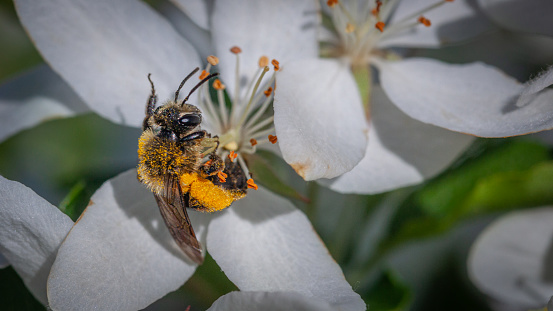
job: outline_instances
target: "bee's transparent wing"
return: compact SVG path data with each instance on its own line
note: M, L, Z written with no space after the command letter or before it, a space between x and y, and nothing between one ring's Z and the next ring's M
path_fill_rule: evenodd
M188 203L187 197L183 194L177 182L177 184L179 195L162 196L155 194L154 195L161 213L168 228L172 236L184 253L197 264L201 264L204 260L200 244L197 239L186 210Z

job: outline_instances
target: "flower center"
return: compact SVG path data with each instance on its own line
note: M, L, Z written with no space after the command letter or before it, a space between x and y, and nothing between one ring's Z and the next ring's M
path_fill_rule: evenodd
M423 25L427 27L431 26L431 21L422 15L442 5L447 2L452 2L455 0L440 0L430 5L410 14L390 24L391 17L397 7L399 0L350 1L345 4L338 0L328 0L327 4L331 9L331 17L334 28L338 35L340 43L338 47L332 47L326 52L323 48L323 53L335 56L339 55L348 57L351 61L353 65L366 65L370 62L370 57L376 54L379 55L386 52L376 49L377 43L381 40L403 32L417 26Z
M240 74L239 69L241 48L235 46L229 50L236 55L235 88L231 98L225 91L226 87L219 79L215 80L212 85L215 91L212 95L207 84L202 85L199 92L199 102L208 122L208 126L212 129L213 133L218 135L221 148L216 152L223 158L227 157L232 161L237 161L247 177L251 175L242 154L250 154L255 153L258 145L269 143L275 144L277 141L276 136L270 135L274 132L273 115L267 110L272 102L274 85L276 73L279 69L278 61L272 60L274 71L268 79L264 79L269 71L269 59L263 55L258 62L259 67L254 79L247 84L246 92L240 89ZM219 61L214 55L207 58L208 63L200 78L206 77L213 66L217 65ZM252 178L247 181L249 188L258 189Z

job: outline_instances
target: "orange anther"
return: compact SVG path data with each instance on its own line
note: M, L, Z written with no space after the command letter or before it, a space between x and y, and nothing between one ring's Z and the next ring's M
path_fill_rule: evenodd
M230 51L235 54L238 54L242 52L241 48L237 47L239 46L235 46L231 48Z
M330 7L334 7L337 3L338 5L338 0L328 0L327 3L327 5Z
M217 90L223 90L225 89L225 85L221 83L222 82L218 79L216 79L213 83L213 87Z
M355 30L355 26L353 24L347 23L346 26L346 30L345 28L346 33L351 33Z
M213 55L211 55L207 57L207 59L208 63L209 63L213 66L217 65L219 63L219 59L215 56Z
M203 70L199 77L200 81L201 80L207 77L208 76L208 72L205 70Z
M232 150L228 156L229 160L233 162L237 157L239 155Z
M274 67L274 70L277 71L279 70L279 62L275 59L274 58L271 62L271 63Z
M385 23L380 21L375 24L375 28L376 28L381 32L383 32L385 25Z
M220 170L217 174L220 182L222 183L226 182L226 178L229 176L227 174L221 171Z
M257 140L253 138L249 140L251 141L250 142L252 147L256 145L257 145Z
M272 135L268 135L268 138L271 143L274 144L277 142L277 136Z
M422 16L421 15L418 19L418 22L422 24L427 27L431 26L431 21L428 19Z
M380 9L382 4L382 1L378 0L376 2L376 7L371 11L372 15L376 16L380 13Z
M264 92L265 96L268 97L269 97L273 90L272 87L270 87L265 91Z
M252 178L251 178L247 180L247 184L248 188L255 189L253 190L258 190L258 186L257 186Z
M263 68L268 65L269 61L269 60L267 56L261 56L259 59L258 64L260 68Z

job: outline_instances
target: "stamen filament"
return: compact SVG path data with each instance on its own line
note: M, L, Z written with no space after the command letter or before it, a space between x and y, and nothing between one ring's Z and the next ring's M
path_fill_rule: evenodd
M252 137L254 136L249 134L252 133L254 133L260 129L261 129L274 121L274 116L271 116L262 121L258 123L254 126L252 128L248 128L245 133L245 136L252 136Z
M228 114L226 104L224 98L224 93L222 89L218 89L217 92L218 101L222 122L223 127L227 129L229 121L228 118Z
M399 27L402 26L403 23L415 20L420 16L427 12L440 6L448 2L443 0L428 6L427 7L420 10L419 11L407 16L396 22L395 22L393 26L389 28L389 31L393 29L394 30Z
M212 102L207 88L207 84L205 84L200 87L200 91L198 95L200 98L201 94L204 94L204 99L203 101L199 100L199 102L201 102L205 103L205 111L209 114L211 118L209 119L214 119L217 127L217 129L213 129L218 132L222 132L221 124L221 120L216 112L213 102Z
M272 126L272 127L265 130L263 130L253 133L249 135L246 136L248 137L268 137L266 136L275 132L274 126ZM262 142L262 140L258 140L258 144L261 144Z
M244 160L241 155L242 154L238 154L238 157L237 157L239 165L240 165L247 179L248 178L250 177L250 173L248 168Z
M267 97L261 106L254 115L254 116L250 118L244 127L246 128L250 128L251 124L252 126L266 110L271 102L274 93L271 93L271 95Z
M269 67L267 65L263 70L255 85L255 86L249 101L243 113L242 112L242 117L236 126L240 127L243 125L246 118L252 105L253 100L255 95L256 94L260 84L266 72L269 71Z

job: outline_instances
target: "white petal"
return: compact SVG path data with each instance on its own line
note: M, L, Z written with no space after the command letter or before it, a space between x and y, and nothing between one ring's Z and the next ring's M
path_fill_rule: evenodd
M20 276L33 295L43 304L47 305L46 288L46 281L59 246L73 225L71 219L31 190L20 183L8 180L0 176L0 252Z
M2 269L8 267L10 264L6 258L1 254L0 255L0 269Z
M437 47L446 44L455 43L469 39L490 30L496 28L481 11L468 1L464 0L459 0L451 2L447 2L437 8L422 14L431 21L431 27L426 27L421 24L414 27L410 27L404 31L394 34L382 39L378 44L379 47L399 46L406 47ZM406 0L400 2L391 20L388 24L389 27L401 20L439 1L433 0ZM416 23L419 16L415 16L409 23Z
M329 304L311 297L309 298L301 295L295 292L231 292L221 297L215 301L208 311L232 311L236 310L245 311L255 311L259 310L268 311L287 311L291 310L298 311L331 311L336 310Z
M213 10L213 4L214 0L170 0L195 23L200 27L206 30L210 29L209 28L209 21L210 15Z
M493 67L480 63L462 64L464 65L448 64L425 58L414 58L402 61L394 62L377 61L377 65L381 71L380 76L382 86L393 103L410 116L421 121L443 127L451 130L483 137L500 137L521 135L553 128L553 106L546 99L552 95L545 91L533 102L523 107L516 107L517 99L523 88L522 84Z
M537 77L526 83L525 87L522 91L520 96L517 101L517 106L521 107L526 105L536 100L536 99L543 90L547 88L553 84L553 67L551 67L543 72Z
M339 61L318 59L310 59L291 63L284 67L278 76L274 105L275 117L274 121L280 147L284 158L304 179L309 180L321 178L332 178L351 170L364 156L367 140L366 134L368 129L357 86L347 64Z
M341 310L365 310L365 305L360 297L345 280L340 268L332 258L304 214L287 201L260 187L258 191L250 190L246 198L234 203L232 207L220 213L219 217L213 219L208 227L207 249L231 281L244 291L294 291L307 297L314 297L328 303Z
M60 248L48 280L48 294L51 307L55 310L135 310L144 308L153 302L181 286L195 271L196 265L191 263L178 248L165 225L152 194L137 181L136 170L130 170L105 183L91 198L91 202ZM197 234L201 237L205 226L198 226L197 213L190 213L191 219Z
M132 0L110 1L62 0L42 1L16 0L15 5L21 21L45 59L90 107L101 115L117 123L139 127L144 117L144 108L151 89L147 78L148 73L152 73L152 79L155 83L160 103L171 98L180 82L200 61L193 47L188 43L172 28L170 24L143 2ZM189 83L181 93L187 94L193 83Z
M318 16L314 1L282 0L278 1L268 0L235 0L233 1L217 1L211 23L212 21L212 32L216 53L220 60L219 66L223 81L227 86L227 90L233 94L235 86L235 70L236 64L235 55L228 51L232 46L239 46L242 51L240 55L240 65L241 85L245 86L248 81L252 80L258 68L258 59L264 55L271 59L277 59L283 67L290 60L318 56L317 30L317 22Z
M175 6L180 4L175 2L183 2L182 0L174 0L175 5L168 2L161 2L157 10L169 21L182 37L184 37L196 50L199 54L202 60L205 61L208 56L213 54L214 50L210 32L196 24L194 19L192 19L190 15L184 13Z
M81 113L89 110L83 102L65 82L47 66L40 66L33 70L3 84L0 88L0 141L24 129L32 127L46 120L71 116L77 113Z
M379 87L373 87L371 99L371 124L369 130L369 141L365 156L361 162L352 170L328 182L321 179L323 184L330 184L330 188L336 191L344 193L354 193L371 194L383 192L418 183L437 174L446 168L468 147L473 140L472 136L461 134L423 123L409 117L394 106Z
M553 263L551 259L552 254L553 230L553 208L547 207L514 212L502 217L487 228L478 238L472 247L468 261L468 270L471 280L484 292L497 300L507 304L518 306L522 309L527 309L543 307L547 304L553 291L553 286L551 282Z
M553 36L553 19L550 17L553 12L553 2L546 0L479 0L478 2L485 12L493 21L509 30L528 32L534 34L541 34Z

